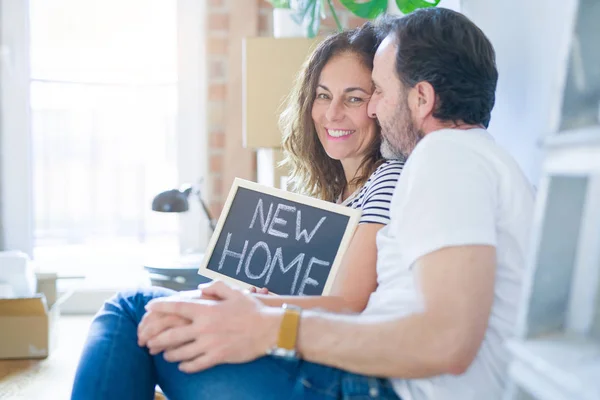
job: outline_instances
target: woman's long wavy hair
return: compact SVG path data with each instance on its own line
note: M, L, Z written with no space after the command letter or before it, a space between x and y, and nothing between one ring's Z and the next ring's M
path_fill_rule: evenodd
M373 58L379 43L372 23L367 23L361 27L332 35L321 42L305 63L296 81L295 86L287 100L287 107L280 117L279 124L283 134L283 146L285 158L282 164L289 169L289 180L293 191L328 201L335 201L348 184L362 186L383 160L380 150L381 140L380 129L378 125L376 135L370 144L356 175L351 182L347 182L340 160L331 159L325 151L318 137L311 113L321 72L326 64L335 56L347 53L355 54L370 71L373 67Z

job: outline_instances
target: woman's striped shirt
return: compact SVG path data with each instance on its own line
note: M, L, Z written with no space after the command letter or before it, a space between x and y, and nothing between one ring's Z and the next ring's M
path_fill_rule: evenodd
M342 204L362 211L362 215L358 224L369 223L376 223L386 225L389 223L390 217L389 212L392 196L404 165L404 161L394 160L388 160L379 166L369 178L363 187L354 193L347 199Z

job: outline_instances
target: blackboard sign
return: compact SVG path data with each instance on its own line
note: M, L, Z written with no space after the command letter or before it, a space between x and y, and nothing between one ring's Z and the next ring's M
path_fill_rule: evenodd
M281 295L327 295L330 291L344 252L349 243L360 216L360 211L327 202L242 180L236 178L211 240L199 273L207 277L231 281L246 287L267 287L270 292Z

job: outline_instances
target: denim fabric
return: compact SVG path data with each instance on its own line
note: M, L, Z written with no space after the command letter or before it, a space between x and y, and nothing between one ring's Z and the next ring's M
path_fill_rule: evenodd
M72 400L138 400L153 400L155 384L158 384L170 400L212 399L219 400L241 400L245 399L276 400L296 399L325 400L335 399L352 400L372 399L399 400L387 380L353 374L338 369L299 360L286 360L269 357L263 357L247 364L222 365L194 374L187 374L178 370L177 363L166 362L161 354L151 356L146 348L140 348L137 344L137 327L145 311L145 305L154 298L171 295L175 292L159 288L152 288L119 294L107 302L93 321L76 375L72 395Z

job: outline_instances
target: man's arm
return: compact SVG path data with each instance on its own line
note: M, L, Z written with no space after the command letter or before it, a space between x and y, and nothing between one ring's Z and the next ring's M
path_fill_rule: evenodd
M379 376L407 378L422 378L446 373L461 374L468 368L478 351L487 328L493 297L495 266L495 247L482 245L447 247L421 257L414 265L423 295L424 311L410 316L378 318L358 315L339 315L305 311L300 324L298 348L304 359L358 373ZM266 307L255 298L220 282L203 289L220 301L169 298L153 300L147 307L152 312L179 316L190 321L188 325L174 327L156 335L152 334L153 324L140 324L139 345L149 347L151 354L163 353L166 360L180 363L180 370L192 373L220 364L247 362L262 356L276 344L283 311L279 308Z
M357 373L379 376L409 378L422 378L442 374L461 374L467 369L477 354L486 330L493 300L496 257L495 248L491 246L455 246L441 249L420 258L415 264L425 307L424 312L401 318L389 317L346 316L326 315L308 311L304 313L300 324L299 351L303 358L309 361L333 366Z

